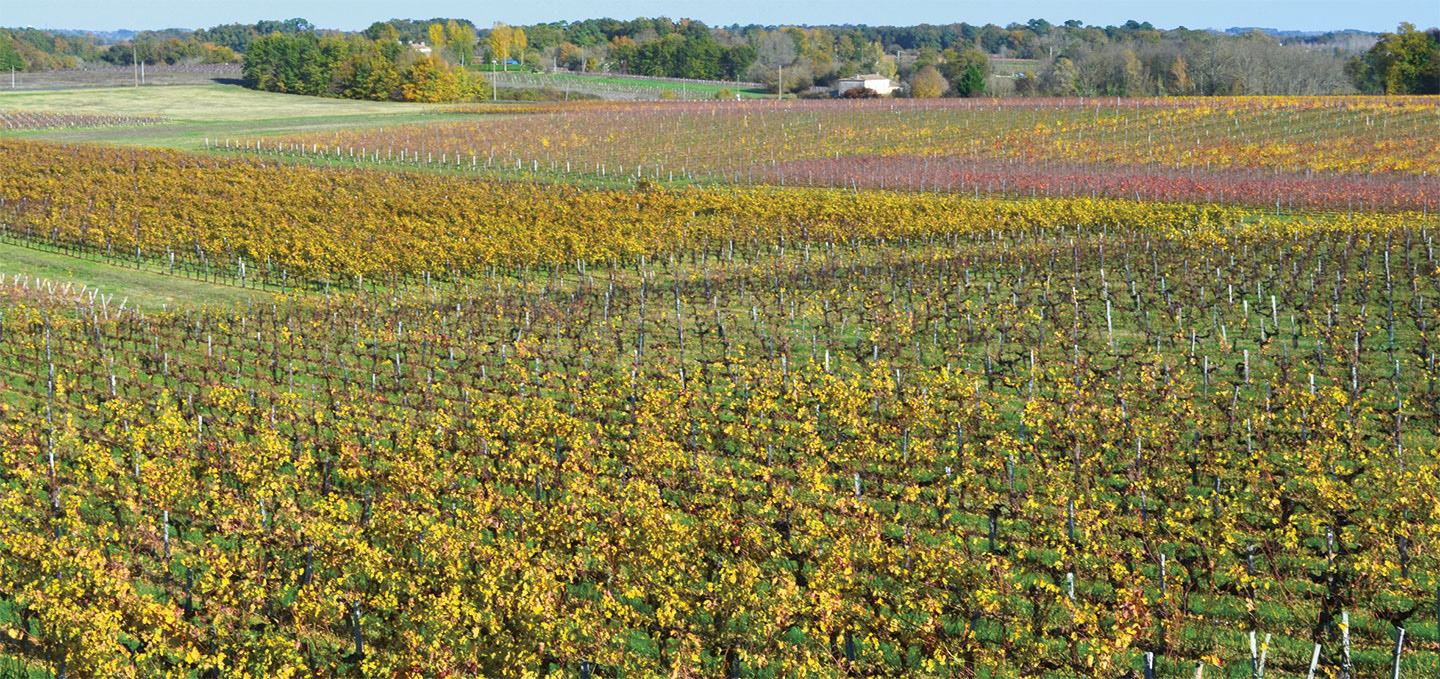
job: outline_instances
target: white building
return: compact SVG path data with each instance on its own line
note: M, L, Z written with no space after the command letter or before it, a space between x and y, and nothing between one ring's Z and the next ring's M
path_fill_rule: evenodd
M858 74L853 76L840 79L837 83L836 91L837 95L858 87L869 89L882 96L888 96L901 86L900 84L884 76L877 74Z

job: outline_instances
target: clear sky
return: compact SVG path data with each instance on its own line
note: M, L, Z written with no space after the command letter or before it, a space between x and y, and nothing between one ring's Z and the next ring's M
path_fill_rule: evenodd
M0 0L0 26L102 30L206 27L223 23L303 17L322 28L357 30L384 18L466 17L482 27L496 21L519 24L601 17L628 19L640 16L689 17L714 25L745 24L830 24L909 25L921 23L1008 23L1042 17L1056 24L1071 18L1098 25L1119 24L1131 18L1161 27L1218 28L1249 26L1299 30L1359 29L1376 31L1393 30L1400 21L1409 21L1423 28L1440 25L1440 0L1013 0L1008 2L957 0L919 0L880 2L873 0L518 0L482 2L471 0L85 0Z

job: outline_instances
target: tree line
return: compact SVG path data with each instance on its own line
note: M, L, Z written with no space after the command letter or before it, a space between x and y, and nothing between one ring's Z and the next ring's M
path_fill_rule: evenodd
M134 65L137 61L149 64L212 63L238 63L250 41L274 33L298 34L317 30L310 22L299 18L281 21L267 20L249 24L229 24L199 30L169 29L137 32L126 40L107 40L95 35L33 29L0 28L0 69L22 71L42 71L104 65Z
M1321 39L1284 40L1256 30L1227 36L1195 31L1138 31L1116 39L1077 42L1065 37L1046 39L1055 43L1055 53L1011 71L1008 92L1021 95L1068 96L1165 96L1381 94L1440 94L1440 31L1418 32L1411 24L1402 24L1396 32L1362 38L1354 34Z
M392 38L372 39L356 34L336 34L318 35L312 31L293 34L274 33L252 41L244 55L242 73L247 87L266 91L357 99L429 102L446 102L478 99L490 95L490 88L482 76L450 63L433 52L427 55Z
M536 68L556 66L575 71L603 70L642 75L714 79L743 79L799 93L816 86L831 88L842 78L857 73L878 73L913 85L920 78L920 93L953 95L1134 96L1377 93L1440 93L1440 30L1419 31L1409 24L1382 35L1352 31L1300 34L1234 29L1224 32L1179 28L1166 30L1132 20L1118 26L1089 26L1073 19L1057 25L1039 18L1006 26L960 24L895 27L845 26L745 26L709 27L700 22L659 17L628 20L600 19L497 28L524 33L529 45L515 58ZM479 30L482 60L492 56L484 49L489 31Z
M104 63L128 65L136 58L151 63L238 61L254 42L273 36L337 37L357 46L356 39L425 47L447 64L496 68L547 68L714 80L752 81L791 92L833 87L843 76L874 72L907 83L909 93L921 96L1031 95L1044 96L1130 96L1379 93L1409 94L1440 93L1440 28L1421 31L1409 23L1382 35L1350 31L1300 35L1237 29L1225 32L1179 28L1166 30L1133 20L1118 26L1090 26L1074 20L1055 25L1041 18L1009 25L823 26L707 25L696 20L659 18L601 19L481 28L465 19L393 20L375 23L357 34L320 30L304 19L223 25L195 31L175 29L142 32L127 41L106 45L97 38L26 29L0 29L0 69L41 70ZM394 63L403 78L409 59Z

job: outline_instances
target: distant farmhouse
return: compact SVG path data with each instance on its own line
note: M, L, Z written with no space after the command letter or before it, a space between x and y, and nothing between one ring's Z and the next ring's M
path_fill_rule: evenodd
M415 42L414 41L407 43L410 49L426 56L430 56L433 51L429 45L423 42Z
M882 96L888 96L900 87L900 83L878 74L868 74L858 75L842 78L837 82L836 93L838 95L855 88L863 88L871 90Z

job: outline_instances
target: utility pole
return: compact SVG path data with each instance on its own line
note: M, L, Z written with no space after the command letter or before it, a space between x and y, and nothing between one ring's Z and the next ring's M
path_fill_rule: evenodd
M16 89L16 81L15 68L12 63L11 69L11 73L12 89Z
M777 100L783 99L783 63L778 68L777 91Z
M143 61L140 64L140 81L142 85L145 84L145 65Z

